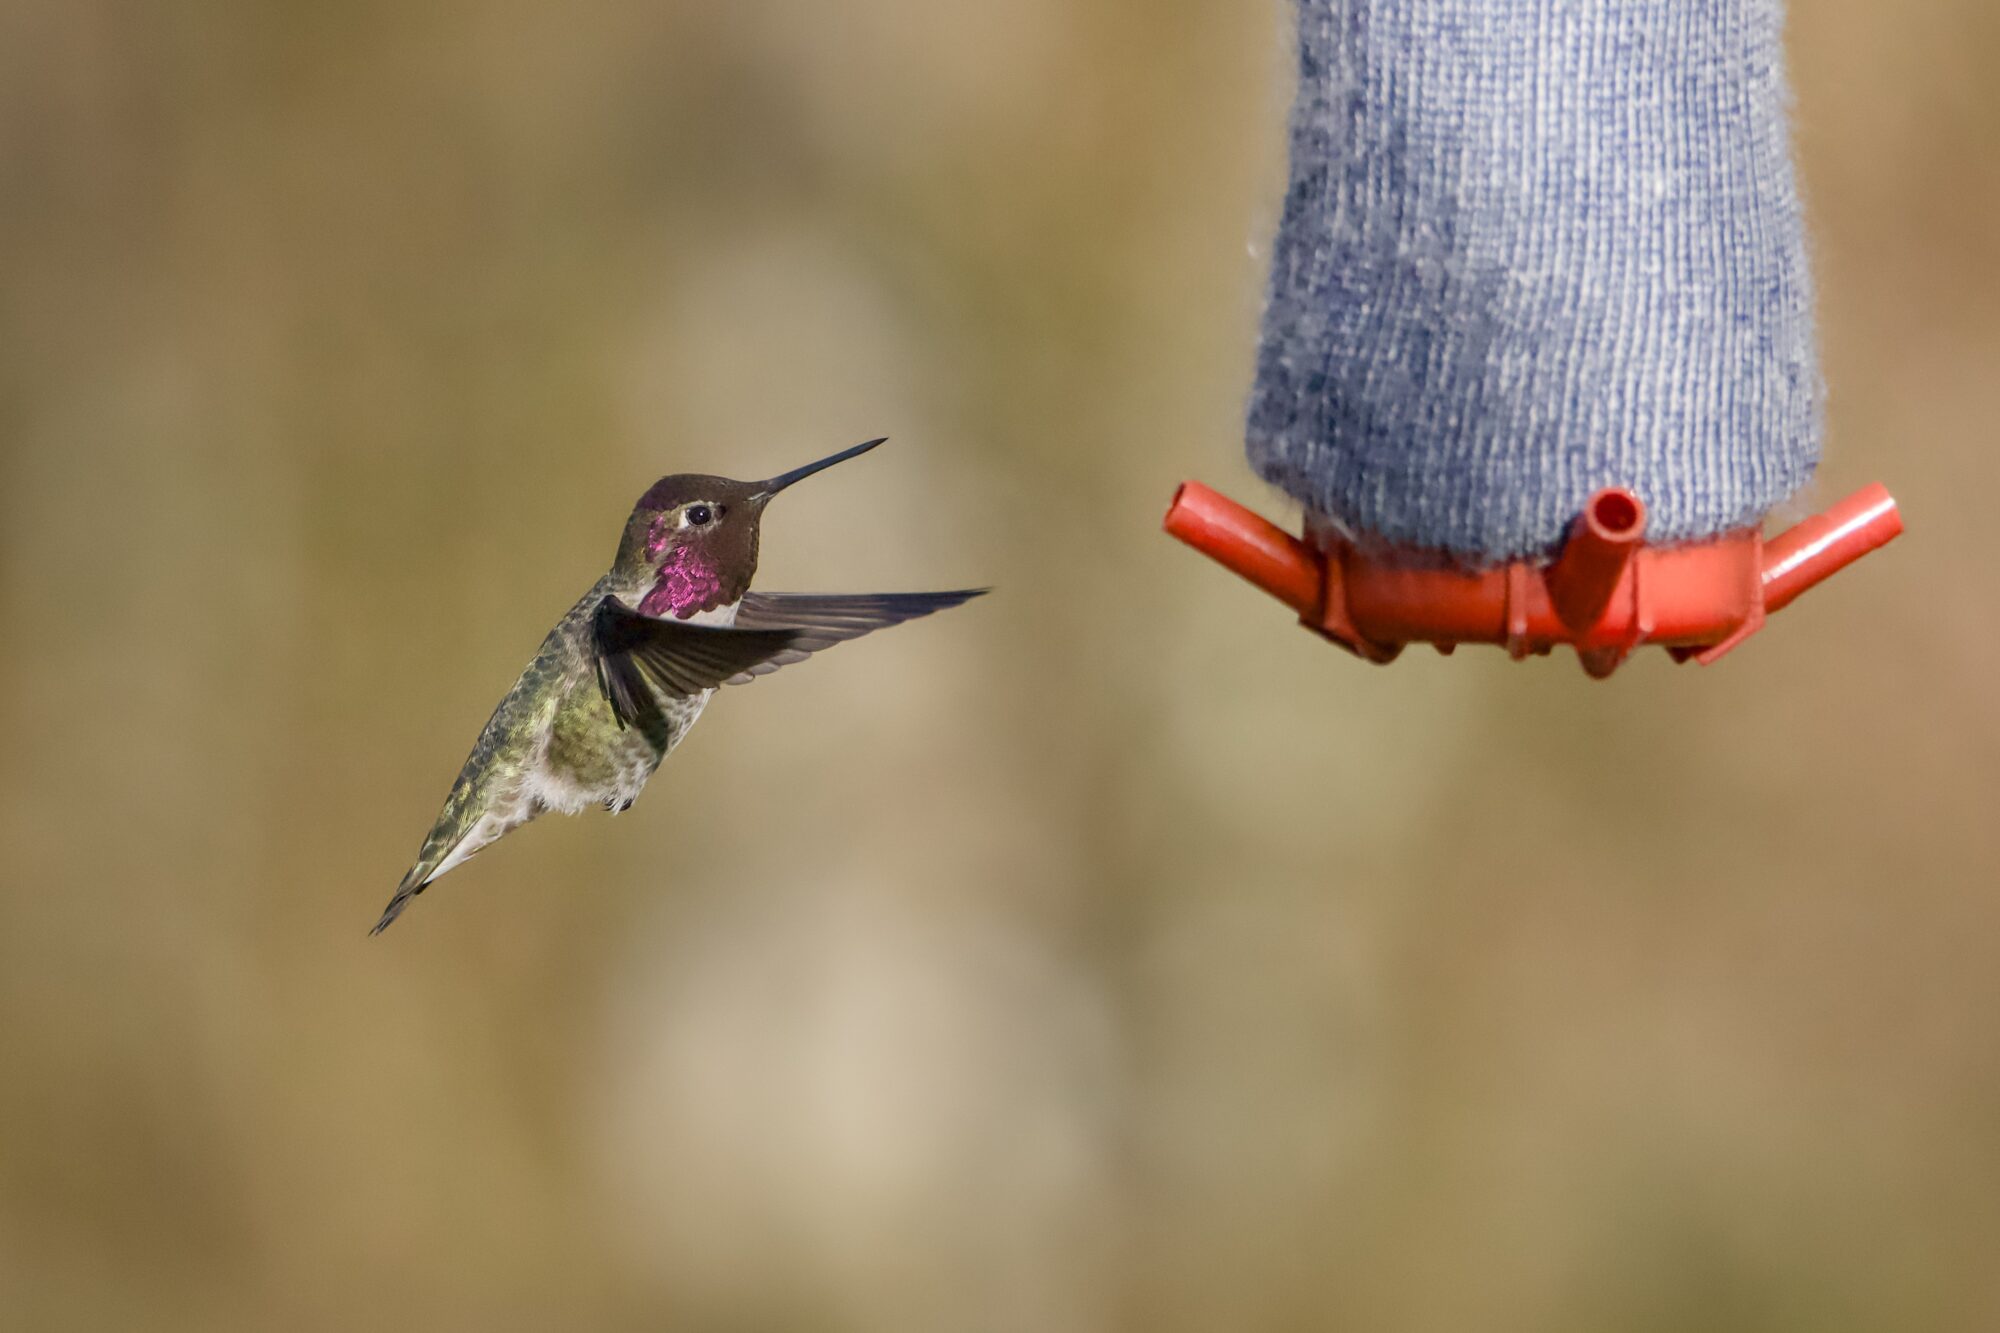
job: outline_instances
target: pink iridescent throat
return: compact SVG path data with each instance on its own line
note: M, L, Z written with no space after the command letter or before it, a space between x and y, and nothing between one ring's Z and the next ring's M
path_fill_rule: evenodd
M657 580L639 604L640 613L657 617L668 614L684 618L714 603L723 589L718 572L693 549L681 546L660 566Z

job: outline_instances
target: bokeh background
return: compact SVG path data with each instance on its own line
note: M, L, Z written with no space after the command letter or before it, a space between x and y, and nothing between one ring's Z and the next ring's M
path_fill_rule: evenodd
M1792 15L1798 115L1834 397L1819 502L1879 476L1902 497L1913 535L1811 596L1717 670L1635 660L1612 684L1486 651L1366 668L1155 529L1175 482L1195 474L1282 513L1238 453L1266 237L1282 184L1288 16L1277 0L617 4L4 0L0 28L0 1323L17 1329L1392 1330L1973 1329L2000 1327L2000 562L1984 504L2000 471L2000 12L1987 0L1811 0ZM878 432L894 442L777 505L765 540L765 586L856 590L997 583L988 600L724 695L629 816L542 821L448 878L383 939L364 938L487 712L549 625L608 560L627 506L663 471L765 475Z

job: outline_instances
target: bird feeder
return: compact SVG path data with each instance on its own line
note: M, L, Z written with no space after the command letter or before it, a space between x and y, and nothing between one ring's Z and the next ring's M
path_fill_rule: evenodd
M1592 496L1560 556L1547 565L1520 561L1474 572L1426 566L1403 554L1371 554L1324 526L1300 540L1199 482L1187 482L1176 492L1165 530L1290 606L1308 627L1368 661L1387 664L1411 642L1427 642L1448 655L1461 643L1499 644L1516 660L1573 644L1586 672L1606 678L1637 646L1663 645L1678 660L1711 664L1764 626L1765 620L1804 592L1902 533L1894 498L1876 483L1766 542L1754 528L1697 543L1660 547L1646 545L1644 503L1630 491L1608 487Z
M1808 481L1819 457L1823 410L1810 277L1789 139L1779 0L1604 0L1581 8L1549 0L1298 0L1300 82L1290 124L1290 182L1278 231L1246 433L1251 466L1306 508L1296 537L1195 481L1177 491L1165 528L1295 609L1307 626L1369 661L1388 662L1408 643L1501 645L1516 659L1571 644L1591 676L1606 676L1643 644L1707 664L1734 648L1798 595L1902 532L1895 501L1877 484L1766 540L1761 519Z

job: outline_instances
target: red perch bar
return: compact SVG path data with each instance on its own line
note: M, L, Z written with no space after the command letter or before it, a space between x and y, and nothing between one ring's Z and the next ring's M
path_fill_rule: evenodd
M1429 642L1446 653L1464 642L1501 644L1517 659L1572 644L1590 675L1606 677L1639 645L1663 645L1679 660L1713 662L1761 627L1768 614L1903 532L1897 504L1881 484L1871 485L1767 542L1752 528L1696 543L1656 548L1645 543L1646 511L1642 498L1623 488L1602 489L1590 497L1556 560L1546 565L1520 561L1485 570L1459 571L1407 552L1366 550L1330 528L1314 529L1303 541L1200 483L1187 482L1176 492L1164 529L1295 609L1307 626L1370 661L1389 662L1410 642Z

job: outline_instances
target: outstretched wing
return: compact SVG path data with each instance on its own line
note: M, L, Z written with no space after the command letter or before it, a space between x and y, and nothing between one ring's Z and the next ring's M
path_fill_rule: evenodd
M988 589L963 589L942 592L869 594L799 594L747 592L741 600L734 623L738 633L782 629L796 636L783 649L727 678L726 684L741 684L801 660L818 651L877 630L963 604Z
M783 628L744 629L688 623L674 619L646 616L609 597L599 602L592 619L598 681L621 724L635 725L652 735L659 720L659 694L682 696L699 694L778 656L798 643L799 631Z
M745 593L733 626L693 625L676 619L647 617L612 598L602 600L594 613L593 624L599 683L620 722L652 734L659 724L658 694L691 695L724 683L744 683L840 642L960 604L987 590L970 589L931 593L843 595Z

